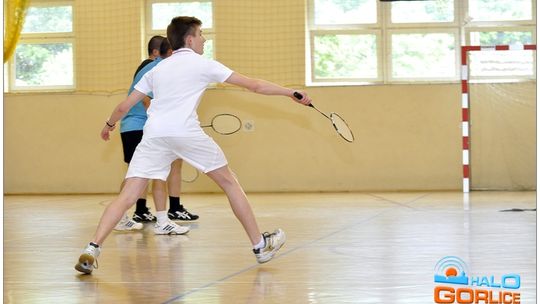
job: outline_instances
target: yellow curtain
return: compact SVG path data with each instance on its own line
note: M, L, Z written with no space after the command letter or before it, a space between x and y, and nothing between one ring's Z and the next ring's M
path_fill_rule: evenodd
M4 16L5 20L4 43L4 58L3 62L6 63L12 55L15 49L20 36L21 31L24 23L24 19L30 0L7 0L7 7L5 7Z

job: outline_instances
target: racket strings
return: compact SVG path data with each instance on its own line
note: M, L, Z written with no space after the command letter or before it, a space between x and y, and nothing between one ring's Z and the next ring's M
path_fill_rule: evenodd
M354 135L352 131L344 119L336 113L331 113L330 116L333 125L335 129L339 134L342 138L349 142L353 142L354 140Z
M200 127L210 127L216 132L223 135L229 135L233 134L237 132L242 128L242 122L238 116L231 114L225 113L223 114L219 114L213 117L211 121L210 125L205 125Z
M333 126L336 131L342 138L348 142L352 143L354 140L354 136L351 129L350 128L346 122L341 116L334 112L330 113L330 115L328 115L321 111L316 107L312 104L307 105L314 109L326 118L330 120L332 122Z
M186 183L191 183L195 182L198 178L199 176L199 172L197 169L193 169L193 171L189 173L191 174L186 174L182 173L182 181Z

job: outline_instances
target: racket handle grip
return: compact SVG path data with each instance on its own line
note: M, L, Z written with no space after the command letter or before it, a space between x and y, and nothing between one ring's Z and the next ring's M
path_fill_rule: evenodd
M301 100L303 97L303 95L298 92L294 92L293 95L293 96L299 100ZM306 106L313 107L314 107L311 103Z

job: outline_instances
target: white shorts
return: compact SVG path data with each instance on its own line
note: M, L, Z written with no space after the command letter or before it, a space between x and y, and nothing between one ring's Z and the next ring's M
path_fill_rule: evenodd
M177 159L182 159L197 169L205 173L209 172L227 165L227 161L223 152L213 139L206 135L196 137L171 137L143 138L136 149L127 171L126 178L135 177L154 179L166 180L170 172L172 162Z

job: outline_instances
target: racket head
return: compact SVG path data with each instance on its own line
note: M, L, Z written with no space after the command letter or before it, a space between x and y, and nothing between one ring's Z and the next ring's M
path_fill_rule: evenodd
M182 168L182 182L189 183L193 183L198 179L199 175L199 171L196 169L190 166L185 166L185 164Z
M333 126L339 135L346 141L351 143L354 142L354 135L352 131L346 121L338 114L334 112L332 112L329 116L332 122Z
M235 133L239 131L242 126L242 122L239 117L235 115L227 113L222 113L224 114L219 114L213 117L210 125L214 131L220 134L225 135L230 135Z

